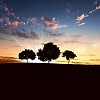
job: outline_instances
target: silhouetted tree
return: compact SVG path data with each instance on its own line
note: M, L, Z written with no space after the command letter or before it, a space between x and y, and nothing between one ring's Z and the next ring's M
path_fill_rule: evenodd
M63 56L61 57L66 57L67 61L68 59L68 65L70 61L70 59L75 59L73 58L77 57L74 53L74 52L67 50L63 53Z
M27 49L26 48L24 52L23 50L20 54L19 52L19 59L24 60L22 59L26 59L28 64L28 58L29 59L34 60L36 57L35 53L31 50Z
M52 60L54 60L58 58L60 54L59 46L58 48L56 44L55 46L52 42L45 44L43 49L44 50L40 49L39 50L37 53L38 59L44 62L47 61L48 61L48 63Z

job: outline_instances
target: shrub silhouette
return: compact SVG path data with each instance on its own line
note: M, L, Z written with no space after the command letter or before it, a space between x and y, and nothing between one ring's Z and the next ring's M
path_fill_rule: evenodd
M45 44L43 49L44 50L40 49L39 50L37 53L38 59L44 62L47 61L48 61L48 63L52 60L54 60L58 58L60 54L59 46L58 48L56 44L55 46L52 42Z
M67 50L63 53L63 56L61 57L66 57L67 61L68 59L68 65L70 61L70 59L75 59L73 58L77 57L74 53L74 52Z
M26 59L28 64L28 58L29 59L34 60L36 57L35 53L31 50L27 49L26 48L24 52L23 50L20 54L19 52L19 59L24 60L22 59Z

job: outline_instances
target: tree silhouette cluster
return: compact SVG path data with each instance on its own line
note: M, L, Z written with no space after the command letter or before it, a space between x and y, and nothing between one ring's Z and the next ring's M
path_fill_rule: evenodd
M45 61L51 62L49 61L54 60L58 58L60 54L60 52L59 48L55 45L54 46L52 42L49 43L44 45L43 51L42 49L39 49L38 54L37 52L38 59L39 59L44 62Z
M31 50L27 49L26 48L24 52L23 50L20 54L19 52L19 59L22 59L20 60L26 59L28 64L28 59L34 60L36 58L36 54Z
M70 61L70 59L75 59L73 58L78 57L71 51L67 50L64 52L62 57L66 57L67 61L68 59L68 65Z
M60 55L60 51L58 46L57 48L57 45L55 45L51 42L46 44L45 44L43 48L44 49L39 49L37 53L38 59L44 62L47 61L48 61L48 63L53 60L57 59ZM26 48L24 52L23 50L20 54L19 52L19 59L24 60L22 59L26 59L27 60L27 64L28 63L28 59L34 60L36 57L35 51L34 53L32 50L27 49ZM73 58L77 57L74 53L74 52L66 50L65 53L64 51L62 57L66 57L67 61L68 59L68 65L70 60L71 59L75 59Z

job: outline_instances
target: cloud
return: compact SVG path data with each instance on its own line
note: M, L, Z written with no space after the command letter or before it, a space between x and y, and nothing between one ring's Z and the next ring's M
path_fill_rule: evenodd
M56 36L54 37L58 36L56 37L61 36L64 34L64 33L56 31L52 31L54 32L50 31L48 34L50 35L48 36Z
M74 44L78 43L79 44L89 44L87 45L93 44L88 42L83 42L74 40L70 40L68 41L64 41L64 43L70 44L70 43Z
M0 17L0 22L3 23L4 23L4 27L7 27L11 29L19 27L19 25L25 25L25 22L21 22L14 20L16 21L10 21L9 17L2 17L1 19Z
M67 28L69 26L67 25L62 25L56 24L50 29L55 30L61 28Z
M16 36L20 38L31 39L39 39L39 34L35 32L31 31L28 31L24 29L20 30L14 29L13 30L9 29L1 28L0 31L1 34L11 35L12 36ZM8 40L10 41L11 41L13 40ZM5 39L7 40L9 39Z
M10 57L6 57L0 56L0 63L20 63L22 62L17 59L19 58Z
M90 11L89 14L92 14L93 12L94 11Z
M44 25L48 25L53 26L56 24L55 17L53 19L49 19L45 17L40 18L43 20Z
M29 32L26 30L27 33L25 33L22 31L21 31L16 30L12 32L12 35L17 36L21 38L32 39L39 39L39 35L35 32L31 31Z
M44 24L44 26L49 26L45 28L47 29L45 30L50 30L54 31L60 28L67 28L69 26L64 24L65 25L61 25L59 24L55 21L55 17L51 19L45 18L47 17L43 17L41 18Z
M78 26L82 26L86 24L85 23L82 23L78 24Z
M6 40L4 38L0 38L0 40Z
M92 59L89 61L97 61L98 62L99 61L100 63L100 59Z
M96 1L98 0L94 1L93 5L94 3L94 5L98 4L98 1Z
M96 6L96 8L95 9L90 11L89 14L91 14L96 11L99 10L100 10L100 6Z
M90 15L81 14L83 15L81 15L78 17L77 17L76 21L77 19L77 23L79 23L85 18L89 16Z
M97 56L94 54L87 54L87 56Z
M89 44L89 45L94 43L84 42L82 42L81 39L85 36L83 35L73 35L72 37L71 35L71 40L67 41L64 41L64 43L71 44L69 43L76 44L76 43L83 44Z
M69 2L67 5L66 11L67 13L71 13L72 9L72 6Z
M96 10L100 10L100 6L98 6L97 5Z
M31 17L33 18L28 18L27 20L27 24L34 25L36 23L37 19L38 18Z
M13 41L13 40L8 39L4 38L0 38L0 40L2 40Z
M84 35L72 35L71 38L76 41L77 41L84 37Z
M86 14L83 14L78 17L77 16L76 22L77 20L76 24L79 26L81 26L85 24L86 23L81 23L81 22L84 18L88 17L94 12L98 10L100 10L100 6L95 6L97 7L93 10L89 11L89 13L85 15ZM95 4L97 4L97 1L95 1Z
M71 61L71 63L81 65L79 64L84 65L91 65L91 63L87 62L79 62Z
M83 55L81 54L78 56L97 56L94 54L87 54Z

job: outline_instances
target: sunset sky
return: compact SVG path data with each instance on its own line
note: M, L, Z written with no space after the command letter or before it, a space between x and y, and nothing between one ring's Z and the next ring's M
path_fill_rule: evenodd
M63 52L66 50L70 50L74 52L77 56L78 57L73 60L71 60L71 63L78 64L100 64L100 0L0 0L0 59L5 59L2 57L12 57L17 59L18 57L18 53L25 49L31 49L35 52L39 51L38 50L38 49L43 48L43 44L45 44L49 42L53 42L55 44L59 47L61 52ZM66 59L61 57L60 58L52 62L59 63L66 63ZM36 60L32 62L40 62L37 58Z

